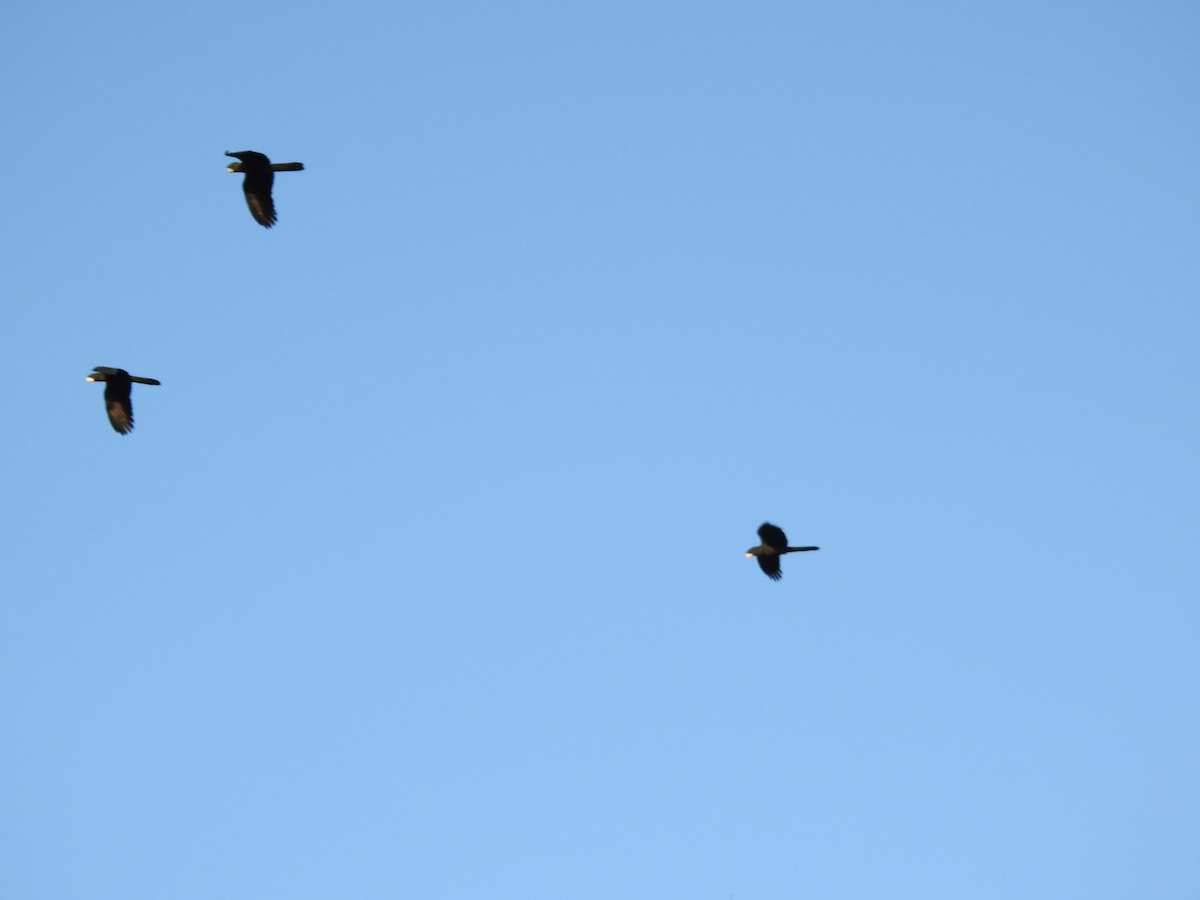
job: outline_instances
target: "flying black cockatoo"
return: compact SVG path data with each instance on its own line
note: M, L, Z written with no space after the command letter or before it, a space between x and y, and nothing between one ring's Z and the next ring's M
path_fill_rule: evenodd
M780 580L782 576L779 557L786 553L819 550L817 546L791 547L787 546L787 539L782 529L770 523L763 523L757 531L762 543L746 551L746 557L756 557L761 570L773 580Z
M90 382L105 382L104 399L109 420L113 428L122 435L129 433L134 427L134 423L131 402L131 382L150 385L160 385L159 380L137 376L131 376L125 369L97 366L85 379Z
M227 166L227 172L244 172L243 188L247 204L254 219L261 225L267 228L273 227L277 220L272 195L274 172L281 171L300 171L304 169L303 164L298 162L280 163L271 163L267 155L254 151L246 150L235 152L226 152L225 155L240 160Z

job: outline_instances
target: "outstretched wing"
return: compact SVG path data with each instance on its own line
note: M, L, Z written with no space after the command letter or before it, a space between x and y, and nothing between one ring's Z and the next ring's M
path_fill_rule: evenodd
M759 565L763 572L773 580L780 580L782 576L779 556L772 554L763 554L756 557Z
M758 534L763 543L779 551L787 549L787 541L784 531L777 526L767 523L763 523L758 530Z

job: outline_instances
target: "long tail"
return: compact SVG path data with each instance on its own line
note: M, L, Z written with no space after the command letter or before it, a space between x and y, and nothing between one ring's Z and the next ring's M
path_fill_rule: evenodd
M286 163L274 163L269 166L270 170L274 172L281 171L300 171L304 170L304 164L297 162L290 162ZM227 166L226 171L232 173L239 173L244 171L242 162L235 161Z
M802 547L789 547L782 551L782 553L813 551L819 550L821 548L814 546L806 546Z

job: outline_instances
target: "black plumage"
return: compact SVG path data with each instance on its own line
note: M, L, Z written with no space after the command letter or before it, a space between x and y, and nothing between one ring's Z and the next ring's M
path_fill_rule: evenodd
M131 400L131 386L133 382L151 385L160 385L159 380L137 376L131 376L125 369L97 366L85 379L90 382L105 382L104 399L109 420L115 430L124 436L133 429L134 424Z
M240 160L227 166L227 172L240 172L244 174L243 189L247 203L253 217L258 223L267 228L273 227L277 220L272 194L274 173L278 171L300 171L304 169L303 164L298 162L280 163L271 163L267 155L254 151L246 150L235 152L226 152L226 156L233 157Z
M757 532L763 544L751 548L745 553L747 557L755 556L762 571L774 581L782 578L780 555L787 553L819 550L817 546L789 547L786 536L782 529L770 523L762 523Z

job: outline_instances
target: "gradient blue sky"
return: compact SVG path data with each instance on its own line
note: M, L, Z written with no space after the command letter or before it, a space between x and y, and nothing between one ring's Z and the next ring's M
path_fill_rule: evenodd
M424 898L1194 898L1200 890L1200 592L1197 588L1200 11L1186 3L117 3L20 5L10 10L0 41L8 138L2 147L8 413L3 544L0 895L25 900ZM278 227L254 224L222 152L250 148L308 167L277 178ZM85 375L95 365L120 366L164 383L135 389L136 433L117 437ZM787 558L779 585L741 555L765 518L822 552Z

